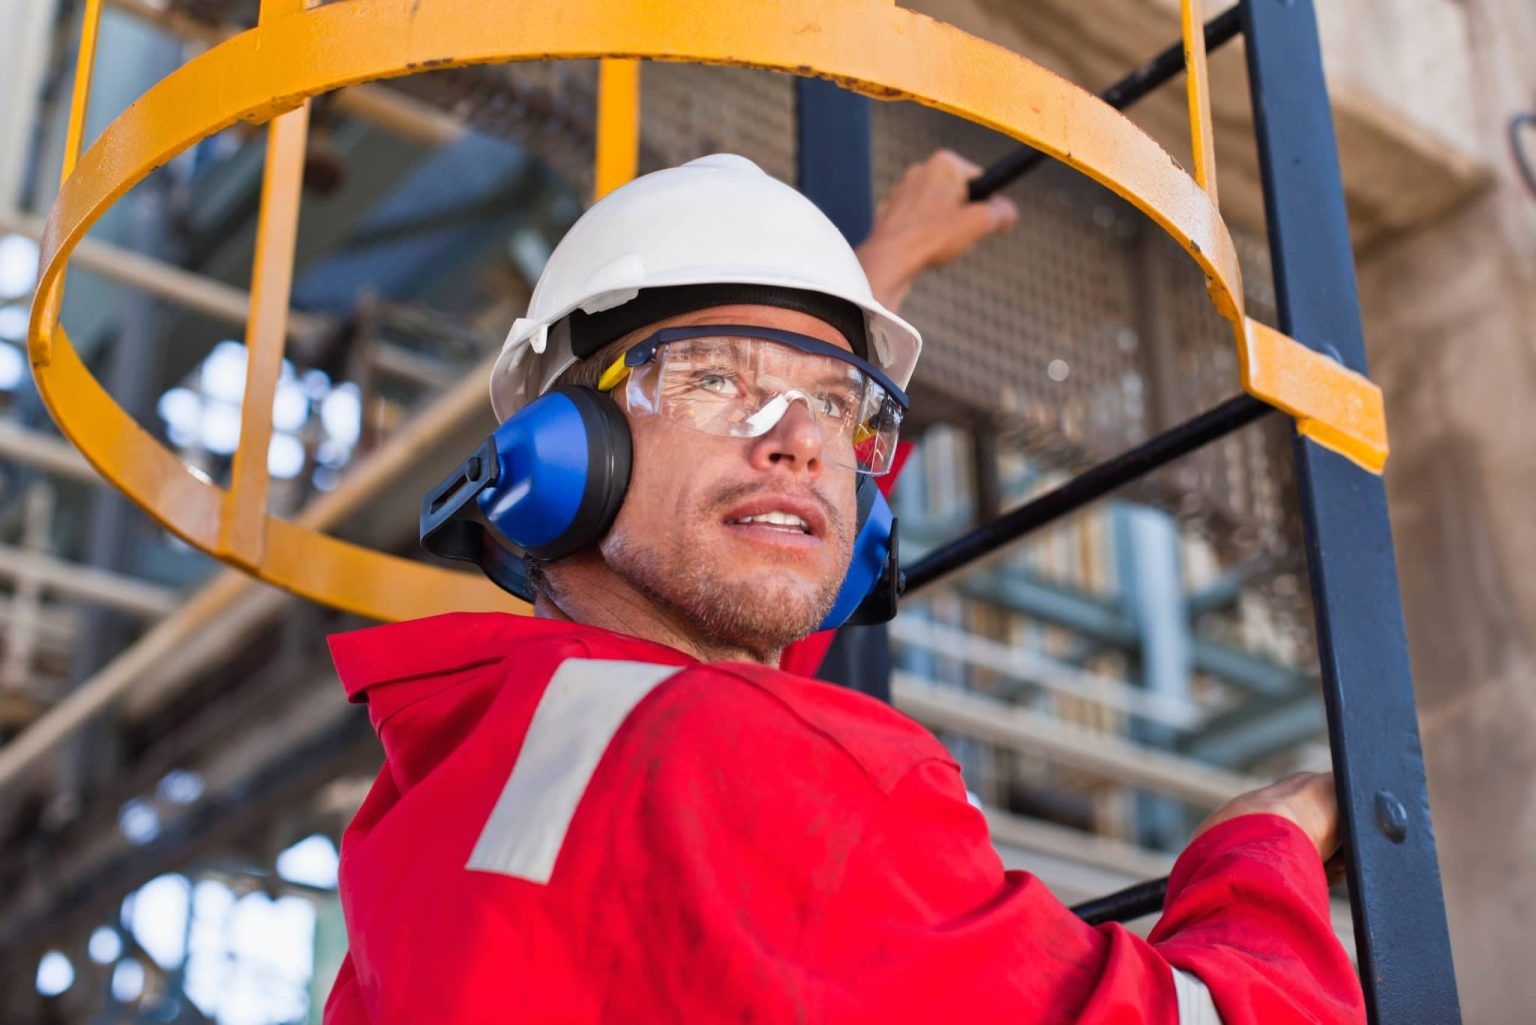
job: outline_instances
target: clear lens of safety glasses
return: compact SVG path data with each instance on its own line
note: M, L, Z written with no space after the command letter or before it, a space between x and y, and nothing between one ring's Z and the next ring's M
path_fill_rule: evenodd
M822 458L862 473L880 475L889 471L905 406L905 396L857 356L810 337L756 328L751 336L727 333L739 329L712 326L706 329L667 329L631 350L624 360L630 371L626 395L631 411L652 413L709 434L747 438L765 435L800 403L822 431Z

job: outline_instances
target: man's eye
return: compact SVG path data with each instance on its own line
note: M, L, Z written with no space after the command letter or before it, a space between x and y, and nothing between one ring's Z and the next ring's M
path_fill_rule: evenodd
M824 416L835 419L844 419L851 405L851 397L845 394L837 393L824 393L817 397L818 411Z
M723 372L706 372L695 376L695 387L714 394L725 395L735 394L734 379Z

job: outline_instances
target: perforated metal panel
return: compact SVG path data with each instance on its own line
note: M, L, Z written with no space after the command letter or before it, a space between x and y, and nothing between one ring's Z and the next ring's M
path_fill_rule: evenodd
M670 166L713 152L732 152L745 156L782 181L794 183L796 172L794 79L788 76L764 71L647 62L643 67L641 92L642 172Z
M914 289L904 311L924 330L926 347L914 390L943 416L959 405L994 418L1013 444L1023 444L1048 462L1065 465L1124 448L1145 435L1145 412L1135 340L1136 307L1130 245L1136 233L1135 216L1126 205L1083 188L1073 172L1047 165L1010 193L1021 206L1020 226L1007 236L991 240L961 261L923 277ZM984 164L1010 148L1006 140L954 118L906 103L874 107L874 173L879 193L889 188L909 164L943 145Z
M1163 232L1115 195L1066 167L1048 163L1010 191L1022 214L1017 229L917 283L905 311L925 332L926 348L914 388L914 420L990 418L1007 439L1044 465L1071 468L1102 460L1239 392L1236 355L1229 325L1216 314L1205 292L1203 275ZM1288 547L1290 527L1286 519L1289 458L1279 458L1288 442L1283 422L1276 418L1213 446L1137 487L1138 496L1165 506L1203 527L1229 556L1244 556ZM874 173L881 192L894 183L908 164L945 145L984 165L1013 144L957 119L911 104L878 104L874 110ZM1273 298L1266 251L1261 240L1239 236L1252 313L1262 320L1272 316Z
M584 195L590 193L593 167L597 61L556 61L552 62L518 62L500 66L460 68L420 74L393 81L390 86L439 107L478 132L512 141L533 151Z

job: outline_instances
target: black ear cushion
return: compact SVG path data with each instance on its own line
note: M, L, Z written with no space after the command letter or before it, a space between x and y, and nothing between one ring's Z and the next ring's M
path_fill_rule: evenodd
M552 390L568 397L578 409L587 441L588 465L584 491L572 523L560 538L529 553L540 559L553 560L573 553L601 539L610 528L622 505L630 480L633 452L632 439L627 420L617 404L606 395L590 388L575 386L563 386Z
M862 534L867 523L876 498L879 493L874 477L864 474L859 474L856 486L856 521L855 538Z

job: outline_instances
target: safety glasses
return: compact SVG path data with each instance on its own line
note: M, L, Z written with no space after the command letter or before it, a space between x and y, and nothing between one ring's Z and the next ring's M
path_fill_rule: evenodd
M889 472L901 423L908 405L905 393L876 368L847 350L802 334L740 324L665 328L645 338L607 368L597 384L600 391L611 391L626 382L626 396L631 413L657 415L705 433L740 438L761 437L781 421L797 401L803 404L822 432L824 459L862 474L879 475Z

